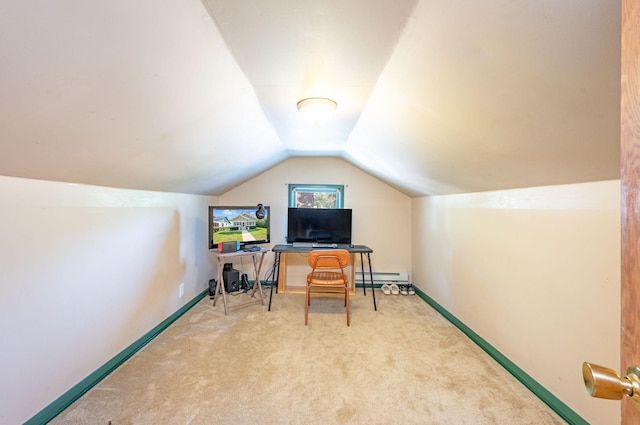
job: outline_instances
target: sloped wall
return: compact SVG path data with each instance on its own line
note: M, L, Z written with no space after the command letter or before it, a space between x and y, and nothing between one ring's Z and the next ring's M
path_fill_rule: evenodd
M214 270L207 251L206 207L216 199L210 197L108 188L4 177L0 177L0 242L0 332L2 336L0 393L2 397L1 423L23 423L55 400L204 290ZM178 287L184 282L184 296L180 299Z
M573 410L592 424L620 423L619 403L590 398L585 389L581 374L582 361L588 361L617 368L619 363L620 272L620 181L592 183L412 199L413 226L412 275L417 286L502 353Z

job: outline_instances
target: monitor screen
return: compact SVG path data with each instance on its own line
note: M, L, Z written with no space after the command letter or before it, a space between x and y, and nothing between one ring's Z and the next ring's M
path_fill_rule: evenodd
M287 243L300 242L335 243L342 244L351 244L352 222L352 209L330 209L308 208L288 208Z
M270 207L265 205L265 217L259 220L256 216L257 206L209 206L209 249L217 249L218 243L236 241L242 245L270 243Z

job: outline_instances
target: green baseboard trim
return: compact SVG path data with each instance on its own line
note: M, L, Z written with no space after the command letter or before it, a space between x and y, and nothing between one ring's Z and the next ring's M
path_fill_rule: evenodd
M536 381L528 374L507 358L490 344L425 293L418 288L414 286L417 294L421 298L468 337L533 393L561 417L570 424L575 425L588 425L590 424Z
M45 424L49 422L79 398L102 380L151 341L174 322L194 306L203 298L208 295L208 289L206 289L170 316L110 360L105 364L85 378L41 411L24 423L24 425L36 425Z
M363 287L363 283L361 282L356 282L356 288L361 288ZM381 288L383 284L381 283L374 283L374 288ZM370 289L371 287L371 283L366 283L366 289Z

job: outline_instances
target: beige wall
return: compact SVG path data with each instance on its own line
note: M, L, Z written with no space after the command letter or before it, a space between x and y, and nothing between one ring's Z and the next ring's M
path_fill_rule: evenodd
M206 210L215 198L176 194L116 189L4 177L0 177L0 292L0 333L1 337L0 362L2 366L0 423L22 423L40 411L204 290L213 271L207 249ZM178 286L185 282L185 295L179 298Z
M370 246L374 252L371 257L374 271L395 272L410 272L411 255L411 199L405 195L360 170L341 159L335 158L294 158L284 162L219 197L219 205L255 205L262 203L271 207L271 235L272 245L285 242L287 219L288 193L288 184L330 184L345 185L344 207L353 209L353 243ZM302 271L289 269L289 276L302 276ZM269 255L264 270L268 270L273 261ZM301 266L306 271L306 262Z
M272 207L272 244L283 243L286 230L287 183L345 184L345 207L354 209L354 242L372 246L374 271L410 271L414 283L593 425L619 422L618 404L589 398L583 386L579 368L584 359L615 367L619 361L619 181L411 199L342 160L333 158L295 158L284 162L218 198L108 188L0 177L0 195L4 207L0 211L0 291L0 333L5 349L0 350L0 363L6 367L0 386L7 408L0 411L0 422L20 423L34 415L202 291L215 270L207 245L207 205L255 205L260 202ZM178 298L178 285L185 282L185 297Z
M617 368L619 360L620 274L620 181L420 198L412 201L413 220L412 271L415 284L576 412L593 425L620 423L619 403L589 398L582 381L581 363L588 361Z

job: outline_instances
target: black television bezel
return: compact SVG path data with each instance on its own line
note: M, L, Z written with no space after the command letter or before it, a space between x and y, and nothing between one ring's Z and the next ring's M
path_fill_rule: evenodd
M289 207L287 215L287 235L286 239L287 243L295 243L299 242L306 243L325 243L348 244L352 244L353 230L353 210L348 208L335 209L331 208L297 208ZM349 212L349 235L348 239L332 240L313 238L309 238L299 237L298 233L293 231L292 224L292 214L298 213L302 210L312 210L320 214L324 214L319 211L327 211L327 214L336 213L337 211L344 212Z
M223 205L219 206L208 206L208 244L210 250L218 249L218 243L214 243L213 234L213 227L214 211L219 210L234 210L253 211L255 216L255 211L257 211L258 207L257 205L253 206L249 205L240 205L232 206ZM266 213L265 220L266 218L267 232L266 237L267 238L253 241L240 241L240 247L247 245L251 245L266 244L270 243L270 230L271 226L270 221L271 215L270 206L264 206Z

